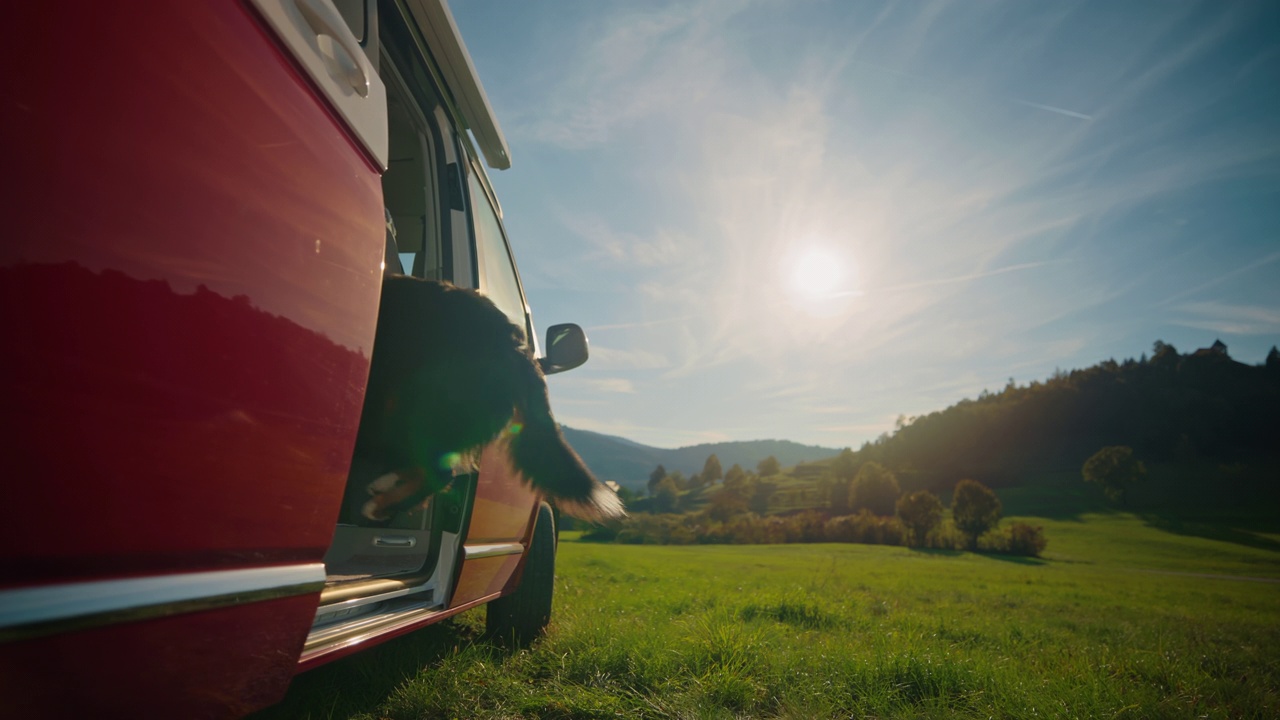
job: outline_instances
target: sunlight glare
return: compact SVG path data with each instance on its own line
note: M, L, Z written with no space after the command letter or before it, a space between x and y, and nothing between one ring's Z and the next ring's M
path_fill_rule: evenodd
M796 298L808 302L819 302L827 300L838 294L844 294L849 278L850 270L848 260L842 255L824 247L813 246L804 250L797 256L790 273L790 287Z

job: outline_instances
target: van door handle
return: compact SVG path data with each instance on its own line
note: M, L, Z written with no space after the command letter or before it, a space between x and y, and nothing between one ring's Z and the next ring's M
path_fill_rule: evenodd
M357 39L330 0L244 0L252 7L283 50L289 55L310 81L320 100L328 102L381 171L388 167L389 135L385 87L374 65L365 55Z
M373 540L373 544L378 547L413 548L416 544L416 538L411 536L376 536Z
M315 36L327 70L334 79L347 84L363 98L369 95L369 79L358 58L362 52L356 39L331 3L326 0L295 0L295 6Z

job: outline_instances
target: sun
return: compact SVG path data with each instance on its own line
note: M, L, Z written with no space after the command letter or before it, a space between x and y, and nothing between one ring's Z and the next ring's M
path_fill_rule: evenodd
M824 302L851 292L852 270L849 260L844 254L827 247L814 245L806 248L798 253L791 265L788 282L791 293L797 299L807 304Z

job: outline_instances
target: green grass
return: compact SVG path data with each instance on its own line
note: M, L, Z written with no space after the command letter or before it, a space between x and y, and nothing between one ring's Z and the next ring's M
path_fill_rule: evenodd
M1280 717L1280 586L1272 582L1198 577L1187 573L1280 579L1280 554L1273 549L1161 529L1139 515L1085 513L1059 519L1023 518L1044 526L1050 543L1043 560L859 545L699 546L668 547L598 545L562 538L557 581L557 612L549 636L525 650L503 650L480 640L481 610L299 677L285 704L263 717L458 718L1007 717Z

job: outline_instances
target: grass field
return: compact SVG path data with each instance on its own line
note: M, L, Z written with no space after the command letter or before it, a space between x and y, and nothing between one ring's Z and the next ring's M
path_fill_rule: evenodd
M297 678L286 702L263 716L328 718L883 717L1223 717L1280 718L1280 556L1273 535L1240 531L1252 541L1235 542L1165 529L1149 519L1129 514L1078 514L1056 519L1026 518L1045 527L1050 544L1043 560L878 546L828 545L652 547L561 542L557 583L557 613L549 636L525 650L505 650L480 641L483 609Z

